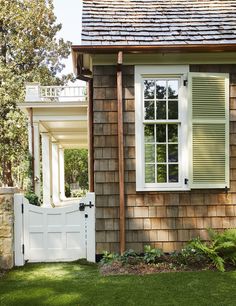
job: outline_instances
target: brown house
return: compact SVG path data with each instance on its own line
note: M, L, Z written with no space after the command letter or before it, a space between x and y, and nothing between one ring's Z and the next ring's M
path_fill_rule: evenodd
M74 64L78 78L88 81L90 96L89 108L90 130L90 188L96 195L96 252L100 253L104 250L119 252L131 248L140 253L146 244L161 248L167 252L179 249L190 239L197 236L207 239L207 228L220 229L236 227L236 1L222 0L205 1L187 0L157 1L129 0L83 0L83 18L82 45L72 47Z

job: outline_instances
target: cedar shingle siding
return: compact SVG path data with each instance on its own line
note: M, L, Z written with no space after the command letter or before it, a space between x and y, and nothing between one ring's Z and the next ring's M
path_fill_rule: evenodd
M207 228L222 229L236 226L236 65L192 65L189 69L193 72L230 72L230 115L230 162L231 168L230 172L231 182L230 189L227 194L222 190L197 190L185 192L136 192L135 179L135 139L134 116L134 66L124 66L123 70L124 106L125 162L125 194L126 216L126 249L132 248L137 251L142 251L145 244L150 244L168 251L181 248L184 242L199 235L205 240ZM94 148L95 170L96 216L96 232L97 254L104 250L119 251L119 194L118 171L117 124L116 75L116 66L94 66Z
M219 190L195 190L184 192L136 192L135 132L134 73L134 66L123 66L123 73L124 118L125 190L126 230L126 249L132 248L136 251L143 251L144 244L150 244L156 247L161 247L165 251L172 251L181 248L186 241L197 236L207 239L206 228L222 229L236 226L236 65L191 65L190 72L221 72L230 73L230 176L231 182L229 191ZM210 44L215 45L217 50L220 44L236 45L236 0L156 0L83 0L83 7L82 44L89 46L125 46L129 45L142 46L200 45L205 46ZM93 68L94 99L93 103L94 119L94 146L96 209L96 252L100 253L105 250L119 252L119 196L117 116L116 67L107 65L102 66L96 65Z
M236 0L213 0L209 1L185 0L170 0L172 1L160 0L156 1L150 0L83 0L83 8L82 45L158 45L189 44L228 44L236 43Z

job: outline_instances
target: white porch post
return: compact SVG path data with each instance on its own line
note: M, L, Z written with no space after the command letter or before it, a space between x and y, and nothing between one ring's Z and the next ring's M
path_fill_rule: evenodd
M35 183L35 193L40 199L41 194L40 193L40 186L41 188L40 179L40 138L39 127L39 123L37 122L33 124L34 130L34 169L35 179L34 177Z
M50 149L51 144L50 135L47 133L42 133L42 163L43 183L43 206L47 206L50 207L51 205L51 147Z
M55 204L59 202L60 201L59 196L59 151L58 144L56 143L52 143L52 196L53 204Z
M59 148L59 174L60 190L60 199L63 200L65 199L65 181L64 164L64 150L63 148Z
M29 119L28 126L28 146L29 152L32 156L32 132L30 120Z

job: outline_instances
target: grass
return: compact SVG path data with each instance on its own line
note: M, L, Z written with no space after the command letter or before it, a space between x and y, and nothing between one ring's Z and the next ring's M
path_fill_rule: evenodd
M164 273L152 275L138 276L131 275L123 276L114 276L104 277L100 275L96 266L82 265L78 263L55 263L51 264L28 264L24 267L20 268L15 268L0 279L0 306L4 305L35 306L39 305L62 306L66 305L81 306L133 306L149 306L153 305L162 306L168 305L193 306L211 306L236 305L236 271L223 273L210 271L198 272Z

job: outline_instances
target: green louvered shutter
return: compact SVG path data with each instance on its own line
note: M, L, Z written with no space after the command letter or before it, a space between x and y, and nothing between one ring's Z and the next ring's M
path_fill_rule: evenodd
M190 180L191 188L222 188L229 187L229 78L228 74L194 73L189 73L189 90L191 106L191 134L192 138L191 167L191 176Z

